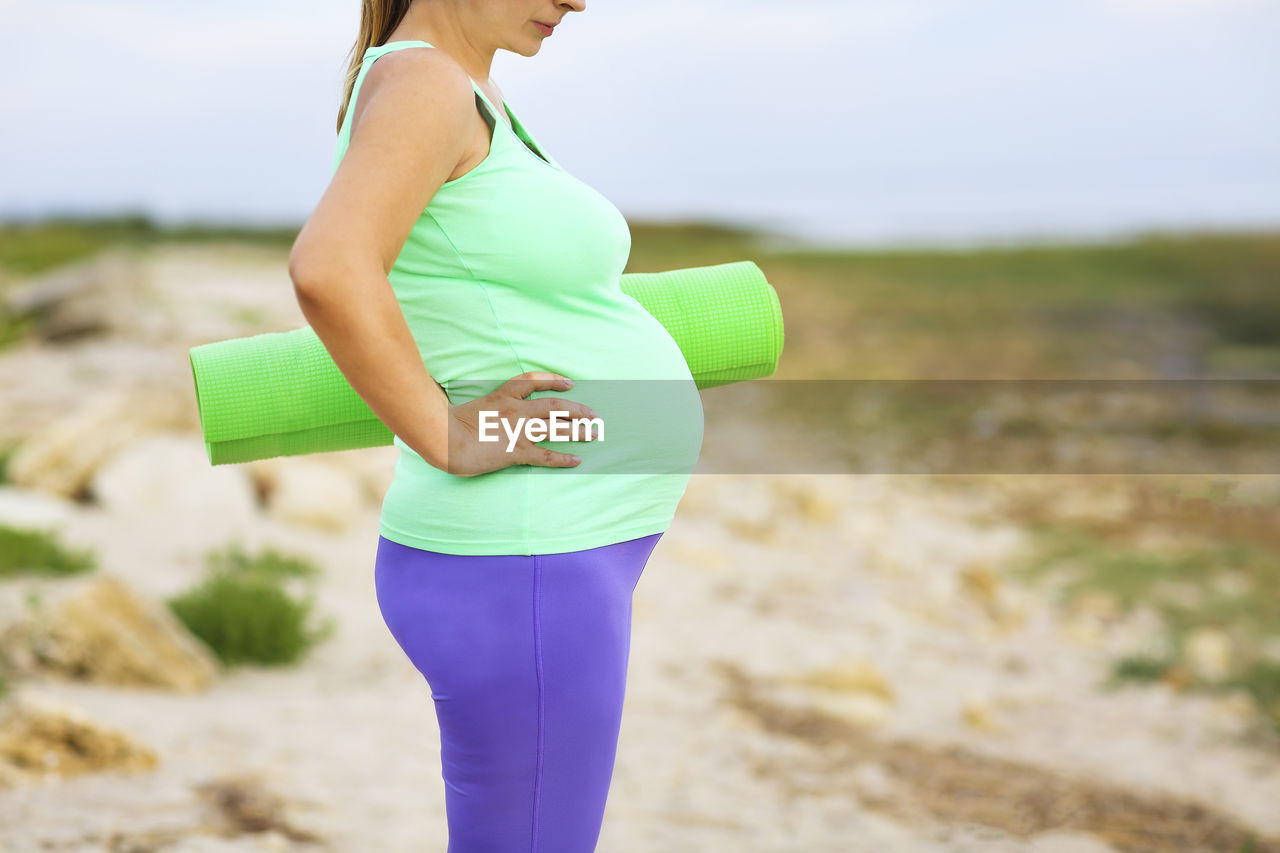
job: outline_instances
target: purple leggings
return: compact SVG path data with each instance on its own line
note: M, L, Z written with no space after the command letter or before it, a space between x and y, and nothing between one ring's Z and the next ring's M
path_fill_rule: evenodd
M620 730L630 639L633 590L662 532L592 549L552 554L479 556L446 554L414 548L379 537L375 568L376 598L389 631L430 685L440 732L449 853L592 853L600 834Z

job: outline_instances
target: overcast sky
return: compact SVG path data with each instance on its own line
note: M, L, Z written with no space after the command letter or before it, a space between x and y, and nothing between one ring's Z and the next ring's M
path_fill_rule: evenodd
M564 167L608 196L629 218L698 217L767 225L832 243L985 242L1044 236L1106 236L1146 228L1280 225L1280 0L624 0L589 0L586 13L570 15L532 59L499 51L492 71L514 113ZM328 182L342 73L358 24L359 0L220 0L215 5L149 0L0 0L0 216L133 210L164 219L301 225Z

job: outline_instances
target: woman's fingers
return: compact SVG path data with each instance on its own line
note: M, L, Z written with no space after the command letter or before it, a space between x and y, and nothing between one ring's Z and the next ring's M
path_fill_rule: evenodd
M526 402L519 412L525 417L545 422L549 425L554 412L558 421L590 421L598 419L603 424L603 418L594 410L582 403L561 398L542 398ZM583 424L579 429L584 429L591 424Z
M560 374L537 371L531 371L511 378L498 389L499 395L504 391L517 397L523 403L512 408L502 405L498 406L498 415L506 424L503 429L516 430L536 421L540 430L550 429L553 411L558 420L583 421L598 421L597 425L571 423L567 425L569 440L589 440L603 429L603 420L597 412L584 404L561 397L545 397L529 401L527 396L536 390L560 390L572 386L572 380Z
M572 387L573 383L571 379L560 374L542 371L531 371L519 375L508 380L500 386L500 390L505 390L517 397L524 399L528 397L531 392L538 390L561 390Z
M582 459L572 454L555 451L549 448L542 447L526 439L521 439L517 443L514 453L515 459L514 464L528 464L549 467L576 467Z
M465 477L523 464L551 467L576 467L581 461L579 456L538 445L547 440L588 441L603 437L603 419L596 411L582 403L558 397L526 399L534 390L554 389L563 390L569 383L563 375L547 372L531 372L512 378L486 396L451 408L451 416L457 431L451 438L452 451L448 471Z

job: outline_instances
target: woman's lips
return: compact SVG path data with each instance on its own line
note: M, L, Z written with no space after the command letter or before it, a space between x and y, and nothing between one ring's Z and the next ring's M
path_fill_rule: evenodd
M535 24L544 36L551 36L555 25L548 25L541 22L535 22Z

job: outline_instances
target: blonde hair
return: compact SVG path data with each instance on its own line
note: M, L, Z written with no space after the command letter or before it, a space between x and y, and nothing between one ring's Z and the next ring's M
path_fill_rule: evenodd
M365 52L371 47L381 45L405 16L414 0L362 0L359 34L352 49L344 84L344 92L337 116L336 132L340 132L344 121L355 82L363 62Z

